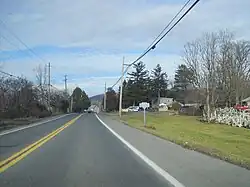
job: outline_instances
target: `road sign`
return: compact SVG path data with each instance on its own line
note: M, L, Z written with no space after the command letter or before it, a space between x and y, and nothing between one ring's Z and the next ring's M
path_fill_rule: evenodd
M139 107L143 108L145 110L147 108L149 108L150 104L146 102L143 102L139 104Z
M149 107L150 105L150 104L146 102L143 102L139 104L139 108L140 107L144 109L144 125L146 128L146 113L145 109Z

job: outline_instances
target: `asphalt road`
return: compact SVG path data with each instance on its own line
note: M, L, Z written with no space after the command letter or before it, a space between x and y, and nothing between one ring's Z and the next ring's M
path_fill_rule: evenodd
M34 142L40 139L54 130L60 127L65 123L73 118L77 116L77 114L71 114L69 115L64 117L38 126L30 128L6 135L1 136L1 132L0 135L0 161L5 159L20 150Z
M0 187L27 187L31 186L42 187L46 186L51 187L81 187L85 186L90 187L111 187L130 186L156 187L163 186L167 187L171 185L146 164L125 146L99 122L93 114L85 114L73 124L69 126L47 142L29 154L24 158L0 174ZM76 115L71 115L49 123L0 137L1 158L6 158L27 145L32 143L42 137L64 124Z

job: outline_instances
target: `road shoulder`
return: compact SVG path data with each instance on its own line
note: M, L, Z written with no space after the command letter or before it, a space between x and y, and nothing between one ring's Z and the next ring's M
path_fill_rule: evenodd
M100 119L122 137L148 157L150 159L186 186L190 186L197 187L201 186L206 187L218 187L216 186L225 187L230 187L237 186L248 187L250 183L250 171L246 169L240 167L208 156L194 151L185 149L180 146L152 135L133 128L123 124L122 123L111 118L111 117L104 114L99 114Z
M0 136L1 136L12 133L16 132L30 128L35 127L41 125L45 123L51 122L64 117L72 114L61 114L63 115L58 115L51 117L47 117L43 119L41 119L36 122L25 125L20 126L18 127L14 127L7 130L4 130L0 131Z

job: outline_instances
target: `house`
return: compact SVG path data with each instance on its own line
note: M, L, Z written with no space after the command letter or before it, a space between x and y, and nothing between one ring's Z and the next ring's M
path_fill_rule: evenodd
M193 107L197 108L201 105L198 103L185 103L184 106L187 107Z
M241 101L245 103L249 106L250 106L250 97L248 97L244 99Z
M152 100L152 106L153 108L164 107L171 107L171 106L174 101L174 100L175 99L171 98L160 97L158 102L158 99L156 99Z

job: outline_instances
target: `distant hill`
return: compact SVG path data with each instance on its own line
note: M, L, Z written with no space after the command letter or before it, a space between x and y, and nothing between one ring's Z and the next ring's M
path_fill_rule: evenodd
M102 101L103 99L104 94L100 94L90 97L90 100L93 101Z

